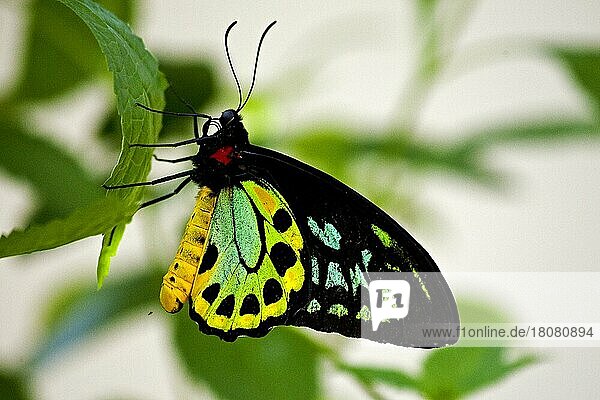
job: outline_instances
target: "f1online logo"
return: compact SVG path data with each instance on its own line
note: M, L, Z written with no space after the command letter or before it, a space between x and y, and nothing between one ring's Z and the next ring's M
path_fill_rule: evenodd
M370 282L368 287L373 331L377 331L381 322L392 318L397 319L405 318L408 314L410 297L410 286L408 282L404 280L374 280Z

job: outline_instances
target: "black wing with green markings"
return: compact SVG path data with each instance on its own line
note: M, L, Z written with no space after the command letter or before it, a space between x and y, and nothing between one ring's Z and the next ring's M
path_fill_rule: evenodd
M431 256L413 237L385 212L361 195L336 179L310 166L283 154L250 144L241 154L243 162L254 175L271 183L287 201L301 230L305 245L301 255L306 275L305 286L298 297L295 304L291 304L286 324L306 327L325 332L336 332L349 337L364 337L378 341L413 347L438 347L456 343L456 337L432 338L423 333L423 329L434 328L457 329L459 324L457 307L451 291ZM391 318L382 322L376 331L373 330L371 306L368 301L361 301L361 292L367 300L366 286L375 279L400 279L408 281L411 288L408 315L401 319Z

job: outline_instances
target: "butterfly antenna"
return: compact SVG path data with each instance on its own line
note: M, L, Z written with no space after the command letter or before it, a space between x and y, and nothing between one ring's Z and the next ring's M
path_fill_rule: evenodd
M237 23L237 21L233 21L228 27L225 33L225 48L228 61L231 70L237 87L239 101L238 99L238 109L242 102L242 92L240 84L231 59L228 43L228 37L231 30Z
M245 100L236 110L236 112L241 111L248 101L253 90L255 83L257 68L261 47L264 39L269 30L274 26L277 21L272 21L274 22L270 23L264 31L260 39L257 50L254 66L252 81L251 85Z

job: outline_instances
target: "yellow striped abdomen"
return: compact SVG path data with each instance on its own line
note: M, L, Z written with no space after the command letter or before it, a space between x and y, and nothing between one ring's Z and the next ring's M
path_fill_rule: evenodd
M163 279L160 292L160 301L163 308L168 312L173 313L178 312L189 298L192 286L199 267L200 261L205 250L208 233L216 199L215 193L207 187L202 187L199 191L193 213L186 226L176 255Z

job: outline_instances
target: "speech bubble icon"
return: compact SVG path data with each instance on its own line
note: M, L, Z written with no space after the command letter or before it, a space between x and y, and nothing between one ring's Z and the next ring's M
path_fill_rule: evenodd
M408 282L404 280L374 280L369 283L368 290L369 294L373 331L377 331L382 320L394 318L401 319L408 316L410 296L410 286Z

